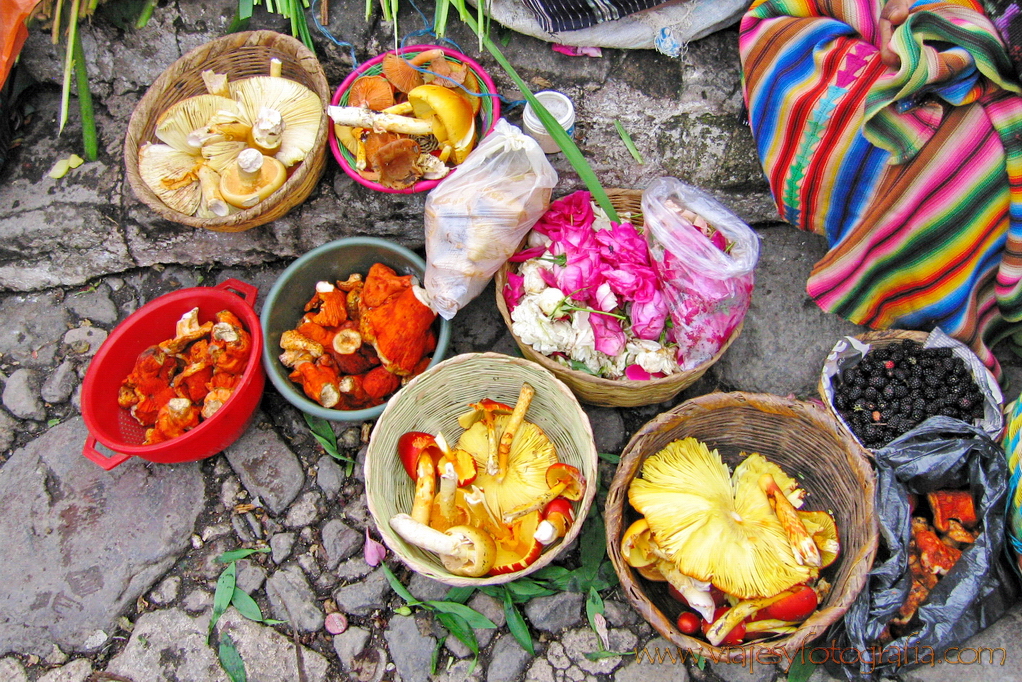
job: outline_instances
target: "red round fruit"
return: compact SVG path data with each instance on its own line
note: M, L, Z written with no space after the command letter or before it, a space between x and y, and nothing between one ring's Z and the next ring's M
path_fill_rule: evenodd
M702 619L693 612L685 611L680 614L677 620L677 627L682 633L690 635L698 632L702 623Z
M756 616L757 620L775 619L790 622L803 620L809 617L816 609L818 605L817 593L811 587L803 586L798 591L763 609Z

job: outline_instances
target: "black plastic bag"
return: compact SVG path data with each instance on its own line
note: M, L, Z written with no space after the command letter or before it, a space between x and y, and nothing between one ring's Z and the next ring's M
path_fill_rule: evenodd
M827 660L831 672L852 680L868 680L891 676L922 664L941 662L947 649L958 645L998 620L1016 600L1019 591L1005 545L1005 512L1008 483L1006 458L1001 448L980 429L951 418L934 416L875 453L880 548L866 585L843 618L829 633L839 655ZM878 637L908 597L912 581L908 566L908 546L911 535L908 494L966 487L973 495L981 532L975 544L966 548L957 563L938 583L917 611L921 627L880 647Z

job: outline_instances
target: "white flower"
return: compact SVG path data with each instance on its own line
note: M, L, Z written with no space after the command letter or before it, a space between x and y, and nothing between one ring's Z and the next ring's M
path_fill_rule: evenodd
M599 370L600 366L598 355L603 355L596 351L594 333L589 320L589 313L584 311L578 311L572 314L572 327L574 338L569 354L572 360L583 362L590 370L595 372Z
M524 278L523 285L526 294L538 294L548 286L540 273L542 266L538 261L530 259L522 264L519 270L519 274Z
M596 295L597 307L604 312L609 312L618 307L619 303L608 282L604 282L597 287Z
M533 230L529 232L527 243L527 248L532 248L540 246L548 247L552 240L547 236Z
M626 346L626 353L634 354L634 362L651 374L656 373L671 374L679 371L674 350L670 348L662 346L654 340L633 339Z
M556 352L569 352L573 342L575 334L570 323L565 321L552 321L540 308L537 295L526 295L512 313L512 332L516 335L525 343L529 344L539 352L549 355Z
M612 229L611 221L604 210L594 202L592 202L594 213L594 222L592 226L593 231ZM622 220L627 220L627 218L622 217Z
M537 304L544 314L548 316L553 315L565 300L565 294L556 288L551 287L543 290L536 294L537 298Z

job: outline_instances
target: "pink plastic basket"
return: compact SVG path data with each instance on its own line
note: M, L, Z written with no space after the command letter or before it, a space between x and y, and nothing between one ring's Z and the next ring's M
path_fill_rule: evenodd
M496 94L496 87L490 76L477 62L466 56L449 48L432 45L416 45L395 50L398 54L412 56L424 51L435 49L442 49L446 57L468 65L480 82L480 86L485 93L493 93L488 97L483 97L477 120L478 128L483 131L482 138L490 132L500 116L500 101ZM348 176L361 185L380 192L404 194L416 193L430 190L443 180L422 180L405 189L393 189L363 178L354 167L354 157L338 142L334 129L334 125L330 125L328 131L328 142L334 157ZM364 75L375 75L382 72L382 62L387 53L383 53L362 64L346 78L336 90L330 105L341 105L347 102L348 91L356 79ZM447 178L458 169L454 168Z

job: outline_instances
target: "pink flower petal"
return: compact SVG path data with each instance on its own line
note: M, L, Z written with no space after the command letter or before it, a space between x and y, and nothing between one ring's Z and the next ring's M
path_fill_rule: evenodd
M519 251L511 256L507 261L516 263L521 262L544 255L547 250L545 246L538 246Z
M589 320L594 332L594 349L614 358L624 351L626 339L618 319L607 315L595 314L590 314Z
M364 557L367 564L374 567L379 565L385 557L387 551L384 545L371 538L368 527L366 528L365 535L366 539L364 547Z
M644 369L639 364L633 364L626 367L624 373L626 378L630 380L648 380L652 378L652 375Z
M509 271L507 274L507 282L502 292L509 313L515 309L525 294L524 285L524 276Z
M347 630L348 626L348 621L345 615L339 612L334 612L326 615L324 623L325 628L330 634L335 635L341 634Z

